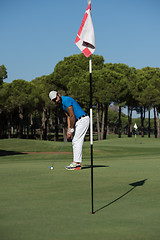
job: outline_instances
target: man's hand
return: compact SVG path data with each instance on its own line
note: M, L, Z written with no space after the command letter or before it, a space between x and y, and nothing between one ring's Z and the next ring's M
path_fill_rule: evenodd
M74 131L74 128L69 128L67 132L67 139L71 138L72 139Z
M67 139L71 139L70 138L72 139L73 135L72 137L73 134L69 133L67 133Z

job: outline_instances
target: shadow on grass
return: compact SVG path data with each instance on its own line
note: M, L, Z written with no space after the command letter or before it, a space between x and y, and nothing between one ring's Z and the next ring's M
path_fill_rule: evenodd
M100 165L93 165L93 168L99 168L108 167L110 166ZM91 168L91 165L85 165L81 168L82 170Z
M1 150L0 148L0 157L3 156L14 155L27 154L25 153L13 151L11 151Z
M137 187L139 186L143 186L145 182L147 179L145 179L143 180L129 184L129 185L133 187L128 191L122 195L111 202L96 210L94 213L96 213L102 210L107 207L116 202L128 194L132 191Z

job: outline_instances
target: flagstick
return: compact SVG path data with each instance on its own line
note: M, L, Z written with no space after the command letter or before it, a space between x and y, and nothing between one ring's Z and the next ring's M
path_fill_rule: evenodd
M90 57L89 63L90 83L90 135L91 155L91 189L92 207L92 214L94 214L93 199L93 127L92 100L92 62L91 55L95 50L95 41L94 30L91 15L91 0L88 0L88 6L86 10L85 15L76 38L75 42L78 47L88 59L89 55Z
M90 55L89 65L90 81L90 137L91 153L91 193L92 209L92 214L94 214L94 210L93 197L93 120L92 105L92 59Z

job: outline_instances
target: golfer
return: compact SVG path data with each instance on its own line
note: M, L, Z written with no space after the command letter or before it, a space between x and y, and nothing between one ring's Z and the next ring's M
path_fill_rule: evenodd
M65 167L68 170L79 170L81 169L82 157L82 149L85 136L89 126L89 117L83 110L80 106L73 98L68 96L64 96L55 91L51 91L49 94L50 99L56 103L61 105L67 117L67 123L68 127L67 134L67 139L71 138L72 139L73 153L73 161L70 165Z

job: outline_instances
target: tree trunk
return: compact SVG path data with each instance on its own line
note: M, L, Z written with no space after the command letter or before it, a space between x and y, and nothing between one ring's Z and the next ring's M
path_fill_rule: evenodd
M26 138L29 139L29 124L27 124L27 134Z
M132 109L133 111L132 107L128 106L128 137L132 137Z
M12 125L11 127L11 135L15 134L14 133L14 129Z
M23 138L23 107L19 106L19 112L18 110L19 118L19 123L18 132L18 136L19 138Z
M66 141L67 137L67 128L66 117L63 117L63 140Z
M156 139L157 137L157 130L156 117L156 108L154 106L154 133Z
M100 129L99 115L99 104L97 101L96 106L96 111L97 125L97 130L98 140L101 140Z
M122 125L121 120L121 106L119 106L119 122L118 133L118 137L121 138Z
M45 116L45 139L48 140L49 140L49 112L47 108L45 112L46 113Z
M8 139L12 138L11 137L11 129L10 118L9 116L8 123Z
M109 103L105 104L105 113L104 126L104 130L103 139L106 139L107 135L107 129L108 115L108 110L109 104L107 104Z
M33 138L33 134L34 136L33 131L33 114L31 112L30 119L30 124L31 128L30 126L31 130L31 138Z
M46 140L46 120L45 113L46 115L46 110L47 109L43 108L42 121L42 135L44 140Z
M39 132L40 136L40 140L43 140L43 135L42 126L40 129L40 134Z
M103 104L102 107L102 121L101 134L101 139L103 139L104 133L105 117L105 112L106 110Z
M156 108L157 112L157 137L160 138L160 130L159 117L159 108L158 107Z
M46 109L44 108L43 107L42 120L40 130L40 140L42 140L46 139L45 125L45 113Z
M143 108L141 106L141 137L144 137L144 121L143 112Z
M57 109L56 107L55 114L55 130L54 141L58 141L59 135L58 134L59 130L58 123L58 118Z
M50 125L50 108L47 112L47 140L51 140L51 136Z
M148 109L148 138L150 138L150 106Z

